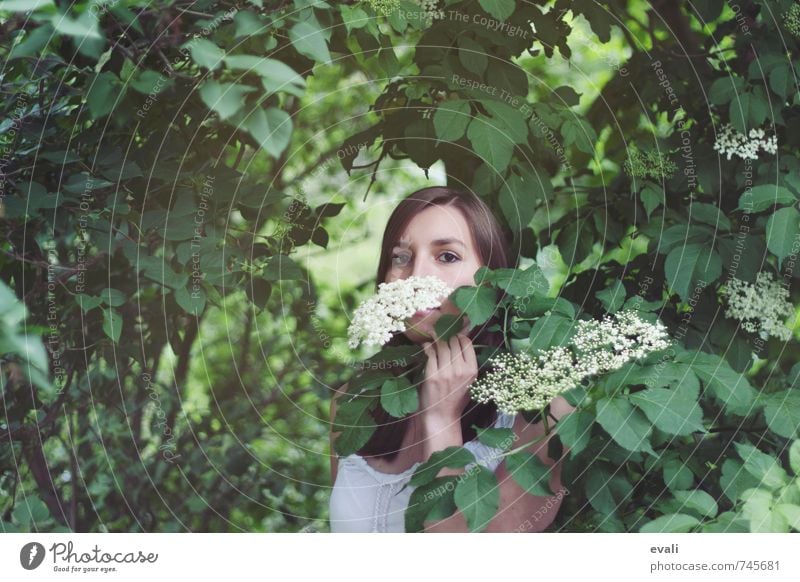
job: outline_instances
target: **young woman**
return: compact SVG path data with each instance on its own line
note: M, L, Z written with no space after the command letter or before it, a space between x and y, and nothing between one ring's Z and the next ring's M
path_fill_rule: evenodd
M331 472L334 485L330 500L331 532L402 532L412 487L405 487L417 466L429 458L433 452L452 446L463 446L475 454L476 462L496 472L500 489L500 509L485 531L494 532L541 531L553 521L563 495L559 462L547 456L547 439L531 446L529 450L549 466L555 465L550 482L554 497L535 497L522 490L505 470L505 464L491 457L501 452L479 443L472 425L512 428L516 447L545 434L542 423L528 424L521 414L510 415L498 412L494 405L471 402L468 388L479 375L474 344L501 346L502 334L488 331L495 318L467 333L466 328L448 341L432 340L435 321L444 313L459 313L458 308L446 299L439 309L416 313L407 323L407 331L392 338L388 345L420 344L427 357L418 412L397 420L378 407L375 434L358 452L339 459L333 452L337 433L331 432ZM504 234L487 205L477 196L446 187L429 187L415 192L401 202L390 216L383 239L375 285L409 277L435 275L453 288L474 284L474 274L482 265L494 269L510 267ZM425 531L448 532L469 532L463 513L456 511L450 518L425 523ZM551 403L551 414L556 420L573 409L561 396ZM464 469L442 469L438 476L464 474ZM334 398L331 409L331 423L335 418L336 396L346 392L346 384Z

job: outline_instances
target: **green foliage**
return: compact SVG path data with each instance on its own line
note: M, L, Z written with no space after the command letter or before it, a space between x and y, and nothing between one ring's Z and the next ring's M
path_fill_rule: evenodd
M447 18L405 18L397 8L416 6L409 2L247 4L205 0L188 11L176 3L61 3L2 1L3 157L0 260L1 374L9 446L0 451L0 522L6 530L59 531L298 530L298 515L325 516L328 458L302 458L299 451L325 448L328 386L342 384L344 314L371 283L372 268L355 260L360 288L336 294L308 268L309 250L326 254L355 222L367 238L356 180L370 172L370 187L395 160L409 160L425 172L444 167L448 183L477 192L503 223L516 269L478 270L474 285L457 288L452 301L477 326L497 315L507 351L535 353L570 340L575 322L630 308L666 324L676 348L578 387L567 398L578 408L551 427L569 452L562 463L567 494L549 529L577 531L800 531L796 329L789 345L751 333L726 315L720 289L732 276L750 281L762 270L777 275L798 305L800 218L800 101L796 3L780 0L774 17L761 1L741 8L741 21L718 1L657 12L647 3L446 1ZM356 451L374 434L377 405L399 419L417 410L422 355L388 347L366 361L337 410L338 454ZM436 467L467 467L471 458L456 446L419 467L405 525L410 532L461 510L471 530L482 530L498 508L499 486L488 470L436 478ZM544 495L542 467L525 451L506 451L505 466L531 495ZM777 149L719 148L719 128L729 123L748 140L760 129L777 138ZM413 370L401 380L377 364L407 356ZM355 181L347 187L330 177L325 161L336 161ZM508 434L480 432L482 442L503 444ZM447 338L457 320L453 316L436 327ZM344 204L328 199L333 191L347 193ZM72 518L57 510L73 500ZM481 365L493 352L478 346Z

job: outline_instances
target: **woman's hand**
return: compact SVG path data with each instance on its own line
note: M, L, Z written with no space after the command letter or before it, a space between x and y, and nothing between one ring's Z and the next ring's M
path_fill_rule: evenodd
M462 411L469 401L469 387L476 380L478 373L477 357L471 340L462 332L451 337L447 343L440 340L423 343L423 348L427 356L425 375L420 394L420 409L427 418L446 423L460 419Z

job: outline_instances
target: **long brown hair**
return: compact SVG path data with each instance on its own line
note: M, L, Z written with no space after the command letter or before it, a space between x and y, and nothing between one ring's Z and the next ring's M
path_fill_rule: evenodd
M413 193L399 203L389 218L384 233L376 278L376 292L380 283L384 282L391 263L391 254L394 244L400 237L412 219L422 211L432 206L451 206L460 210L470 228L482 264L491 269L510 268L506 235L486 203L474 194L449 187L437 186L424 188ZM372 415L378 426L370 439L357 453L362 456L374 456L392 460L398 453L408 427L409 416L399 419L392 417L379 404ZM477 403L470 401L462 411L461 426L464 443L477 437L473 424L483 428L491 426L497 418L497 407L492 403ZM499 316L496 312L487 322L474 328L467 335L476 343L497 347L503 345L503 331L489 331L490 327L499 323ZM404 334L395 334L386 346L414 345ZM400 374L409 367L396 366L392 369L394 373Z

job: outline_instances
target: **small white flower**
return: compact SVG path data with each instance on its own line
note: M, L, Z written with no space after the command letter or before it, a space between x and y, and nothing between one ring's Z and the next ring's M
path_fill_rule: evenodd
M362 341L367 345L383 345L390 340L394 333L406 331L405 320L420 310L440 307L442 300L455 291L437 277L433 276L422 277L412 276L389 283L379 283L377 294L365 300L356 310L352 321L348 329L349 345L354 350Z
M494 401L500 411L512 414L522 410L541 410L559 394L577 385L586 378L618 369L631 360L641 358L654 351L664 349L670 345L665 326L659 321L655 325L642 320L635 311L623 311L601 321L577 321L575 334L567 346L557 346L544 351L535 358L525 353L514 354L504 353L488 361L494 368L471 386L470 393L473 400L483 403Z
M749 137L739 132L729 123L722 127L720 132L716 139L713 149L726 156L729 161L734 154L743 159L750 159L755 160L758 156L759 149L771 154L777 153L777 138L774 134L767 140L763 139L765 136L765 130L752 128L749 133Z
M728 304L726 316L739 320L745 330L754 333L764 332L764 334L774 336L784 341L790 340L792 336L792 329L784 324L786 318L795 314L795 309L792 303L788 301L789 295L788 289L773 279L773 274L768 271L758 272L755 285L734 277L727 282L722 294L727 296Z

